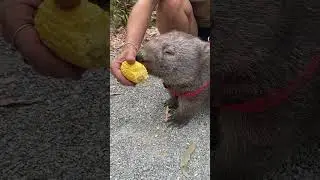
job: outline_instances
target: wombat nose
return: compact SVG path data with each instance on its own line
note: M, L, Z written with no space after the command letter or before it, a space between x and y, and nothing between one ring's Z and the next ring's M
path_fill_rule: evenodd
M136 56L136 61L141 62L144 60L143 55L143 53L142 52L138 52Z

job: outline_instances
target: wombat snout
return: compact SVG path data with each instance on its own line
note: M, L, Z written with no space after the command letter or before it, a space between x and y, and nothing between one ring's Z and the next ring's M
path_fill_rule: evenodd
M144 60L144 57L142 51L139 51L136 56L136 61L141 62L145 61Z

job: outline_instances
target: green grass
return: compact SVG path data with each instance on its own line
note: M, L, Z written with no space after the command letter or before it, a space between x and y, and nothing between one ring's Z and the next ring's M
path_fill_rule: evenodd
M111 28L113 29L117 29L121 27L126 27L130 12L131 12L132 8L137 1L138 0L111 0L110 7L111 24ZM153 15L151 19L151 24L150 22L149 26L154 26L155 24L155 15Z
M136 2L138 0L111 0L110 12L111 16L111 27L117 29L121 27L125 27L127 23L129 16L130 13L133 6Z

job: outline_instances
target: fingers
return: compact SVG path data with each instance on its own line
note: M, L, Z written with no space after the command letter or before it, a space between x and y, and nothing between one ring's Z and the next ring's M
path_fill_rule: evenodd
M135 56L133 55L129 55L125 58L126 60L129 64L134 64L136 60Z
M135 63L136 59L136 54L138 50L137 47L133 46L126 46L125 53L126 54L125 58L128 63L131 64ZM132 44L127 44L130 45Z
M69 77L75 79L79 79L85 70L65 62L53 55L51 51L45 46L41 42L36 31L33 26L33 18L35 11L42 1L43 0L20 0L12 1L6 0L3 6L3 11L1 14L1 21L3 25L3 35L6 41L10 43L14 43L17 49L23 56L26 63L30 65L38 72L43 75L56 77L57 78ZM29 24L28 27L24 25Z
M29 64L38 72L44 75L58 78L69 77L75 79L79 79L83 73L84 73L85 69L77 67L58 58L45 46L41 42L38 37L37 31L33 28L28 28L20 32L16 37L16 46L19 51L24 57L28 64Z
M14 40L15 46L24 57L24 61L31 66L38 72L42 74L59 78L66 77L70 77L76 79L80 78L85 71L83 68L77 67L58 58L41 42L36 31L33 26L33 18L37 8L41 4L42 0L14 0L16 1L6 0L2 8L4 11L0 12L0 19L4 29L3 35L6 41L10 43ZM110 68L111 72L118 80L121 84L129 86L135 86L135 84L126 79L122 74L120 70L121 63L126 60L131 64L135 62L135 58L137 49L135 46L126 46L126 52L117 60L112 63ZM16 33L24 24L29 24L31 25Z
M127 61L129 63L133 63L135 62L136 50L131 48L127 48L125 49L124 49L122 53L121 53L119 57L118 57L112 62L110 70L114 77L122 84L128 86L134 86L136 85L132 82L126 79L123 75L120 70L121 65L123 61Z
M10 43L14 43L17 49L23 56L26 63L30 65L38 72L43 75L56 77L57 78L69 77L75 79L79 79L85 70L65 62L53 55L51 51L45 46L41 42L36 31L33 26L33 18L35 11L42 1L43 0L18 0L12 1L6 0L3 6L3 11L4 10L1 14L1 21L3 25L3 35L6 41ZM23 25L30 24L27 26ZM22 27L26 27L22 29Z
M126 60L129 64L134 64L136 60L134 59L130 59Z
M135 86L135 84L126 79L122 74L120 70L121 62L122 64L123 60L117 59L116 61L115 59L111 65L111 72L113 75L121 84L129 86Z

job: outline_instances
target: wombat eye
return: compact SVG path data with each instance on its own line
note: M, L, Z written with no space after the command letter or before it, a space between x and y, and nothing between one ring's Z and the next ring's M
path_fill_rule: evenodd
M174 51L175 50L171 47L169 46L165 46L167 47L164 47L163 52L165 55L171 55L171 56L175 54Z
M170 55L174 55L174 52L172 51L164 51L165 54Z

